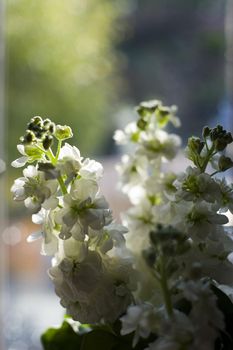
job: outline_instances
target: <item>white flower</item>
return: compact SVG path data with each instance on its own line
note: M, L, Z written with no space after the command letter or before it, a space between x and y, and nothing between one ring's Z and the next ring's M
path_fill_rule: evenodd
M87 179L91 179L97 181L101 179L103 175L103 169L102 165L98 162L97 161L86 158L82 164L82 165L79 171L79 175L83 178Z
M121 145L125 144L130 141L135 142L137 142L140 134L140 131L139 131L136 123L135 122L131 122L125 127L124 131L120 130L116 130L114 136L115 137L113 137L117 144L121 144Z
M141 305L136 305L130 306L128 307L126 315L120 318L120 319L122 323L121 335L131 334L129 333L135 332L133 340L133 347L135 347L138 342L140 337L147 338L151 332L152 325L151 324L151 318L153 311L153 306L150 304L139 304Z
M200 201L204 200L211 203L218 202L221 196L219 186L213 178L209 175L205 173L200 173L200 170L194 167L194 168L189 166L186 170L186 172L179 175L173 185L177 188L176 196L177 200L182 199L188 201L196 201L200 200Z
M173 207L172 208L173 212L171 215L173 218L172 224L179 227L180 230L184 232L189 234L194 241L203 240L209 235L210 237L215 235L216 230L218 227L218 225L222 225L228 223L228 219L225 215L217 214L218 206L213 205L203 201L195 203L183 201L177 203L173 203Z
M26 195L24 187L25 181L25 179L26 178L22 177L15 180L14 179L14 183L11 188L11 193L12 191L14 200L19 201L25 200L26 199Z
M189 281L182 283L182 288L185 298L192 303L192 308L189 316L195 328L194 342L191 349L196 350L212 350L216 339L219 334L219 330L223 330L225 325L224 324L224 317L222 313L217 306L217 299L216 297L210 288L209 283L201 280L195 281Z
M11 163L12 166L16 168L23 167L27 162L29 158L25 152L24 147L24 145L21 144L17 145L18 152L19 151L22 155L23 156L15 160Z
M49 255L51 256L57 253L58 249L58 233L55 228L53 213L52 211L44 210L46 209L42 208L41 209L37 214L33 214L32 216L32 220L35 224L42 225L42 230L35 234L31 234L26 241L31 242L39 238L42 238L42 242L41 253L43 255Z
M103 264L100 255L94 251L88 251L88 253L82 261L77 260L63 259L59 264L52 267L49 271L50 276L55 286L55 290L57 294L61 299L61 305L66 308L69 315L75 320L85 323L95 323L103 320L106 322L113 322L124 312L133 299L130 291L124 281L115 280L112 268L109 271L106 267L110 263Z
M147 170L148 162L146 157L142 156L135 157L131 157L127 155L124 155L121 160L121 164L117 165L116 168L120 176L120 179L123 192L128 193L128 191L132 189L133 192L135 186L142 185L142 184L148 176Z
M149 238L149 232L154 229L157 222L157 216L153 212L153 206L150 201L146 198L143 199L139 205L130 208L127 213L123 217L123 224L128 227L129 231L127 238L127 244L130 249L134 252L139 252L143 249L148 246Z
M24 200L25 206L33 210L33 211L37 211L41 209L41 206L47 209L53 209L57 207L58 201L56 197L56 193L58 185L57 180L46 180L43 172L36 170L38 169L34 166L31 165L24 169L23 173L24 177L22 177L16 180L15 181L11 189L13 193L15 200Z
M218 181L218 182L220 189L221 194L220 203L220 208L221 206L220 212L225 212L229 210L233 215L233 188L232 184L230 185L229 186L224 178L220 181Z
M57 165L56 166L59 171L60 169L60 171L62 175L66 175L69 179L71 179L77 175L81 167L83 158L81 157L79 149L77 147L69 145L68 143L64 143L66 144L61 148Z
M150 344L147 350L172 350L189 349L193 341L194 333L194 329L193 325L188 316L183 313L179 311L174 309L172 318L168 318L166 312L160 313L162 317L160 319L158 330L159 337L156 341Z
M71 187L70 194L66 194L63 199L63 205L64 207L57 212L56 219L57 223L62 225L61 229L60 238L66 239L73 235L74 238L80 239L80 236L84 238L87 233L88 235L88 226L94 230L99 230L101 229L112 221L111 213L104 197L99 195L99 189L98 185L94 180L84 179L81 178L74 181Z
M151 160L161 156L167 160L170 160L174 158L178 151L180 147L181 143L180 137L174 134L169 134L162 130L154 130L149 132L149 131L141 133L140 145L143 146L138 149L137 153L141 155L145 155L147 157Z
M88 243L90 248L91 247L94 249L99 249L102 253L106 253L114 247L118 247L119 249L123 249L124 247L125 241L124 234L128 232L127 228L119 224L113 223L109 224L111 225L105 226L100 230L96 231L91 229L89 229L89 238Z

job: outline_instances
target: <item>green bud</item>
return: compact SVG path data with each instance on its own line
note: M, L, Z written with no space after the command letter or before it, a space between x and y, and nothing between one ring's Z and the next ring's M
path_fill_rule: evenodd
M26 144L30 144L35 140L35 136L33 132L31 130L27 130L25 136L21 138L20 139L22 143Z
M160 224L157 225L157 230L155 231L151 231L150 234L150 239L153 245L154 243L154 245L158 244L158 242L175 241L180 242L184 240L185 239L185 235L170 225L168 226L164 226Z
M42 119L40 116L36 116L32 118L31 119L30 123L33 123L35 125L42 125L43 120Z
M139 131L137 132L132 133L131 137L130 138L131 141L135 143L137 143L139 140L140 136L140 132Z
M213 128L215 129L212 129L210 133L210 137L211 141L214 141L218 139L219 135L217 128Z
M161 116L165 118L166 117L170 115L171 111L169 107L161 106L158 110Z
M215 149L218 151L222 151L227 147L227 143L224 138L219 138L215 140L214 143Z
M191 153L198 154L199 156L201 152L204 147L205 143L199 138L192 137L188 139L188 147Z
M164 255L168 257L174 256L176 251L176 246L177 246L176 242L175 242L171 240L167 240L166 242L162 244L162 250Z
M223 155L221 156L220 157L218 163L219 170L222 171L222 172L227 170L233 167L233 163L231 159L232 158L227 157Z
M146 116L146 115L154 113L156 109L157 109L160 104L161 106L161 102L157 100L153 100L145 102L140 103L140 104L136 109L138 114L142 117Z
M46 135L45 138L44 138L42 143L45 150L48 150L51 146L53 141L53 137L50 135Z
M225 135L225 139L227 143L228 144L229 144L233 142L233 138L231 133L229 132Z
M142 251L142 255L147 265L152 268L154 265L156 261L156 255L155 251L153 247L149 247L149 248Z
M52 134L54 134L55 130L55 125L52 121L49 126L49 132Z
M59 140L64 140L72 137L73 135L72 131L70 127L65 125L64 126L60 125L56 125L55 134L54 132L55 137Z
M51 123L51 120L48 118L46 118L43 122L43 128L46 130L48 130Z
M31 122L27 124L27 129L29 130L33 130L34 128L34 124L35 123Z
M210 134L211 130L208 126L205 126L203 129L202 134L203 138L207 138Z
M145 119L141 118L140 118L137 123L138 128L142 130L145 130L147 125L147 121Z

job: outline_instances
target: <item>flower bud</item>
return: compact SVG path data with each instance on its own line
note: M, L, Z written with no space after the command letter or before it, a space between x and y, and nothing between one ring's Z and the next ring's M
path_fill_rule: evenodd
M138 128L142 130L145 130L147 125L147 122L144 120L146 119L140 118L137 123Z
M40 116L36 116L31 119L31 123L33 123L35 125L41 125L43 121L41 117Z
M201 139L199 138L192 137L188 139L188 147L191 153L198 154L200 154L204 146L205 145L203 141L199 140Z
M216 139L214 143L215 147L216 150L218 151L222 151L226 148L227 144L226 140L223 138L219 138L217 139Z
M160 114L162 117L166 117L166 116L170 115L171 111L169 107L162 106L158 108L160 109L158 110Z
M223 155L219 158L218 164L219 170L222 171L222 172L227 170L233 167L233 163L231 159L232 158L227 157Z
M48 130L51 123L51 120L48 118L46 118L43 122L43 126L45 130Z
M64 126L60 125L56 125L55 134L54 134L57 139L60 140L64 140L72 137L73 135L72 131L70 127L65 125Z
M142 251L142 255L146 263L149 267L153 267L156 261L156 255L155 251L153 247L151 247Z
M138 114L142 117L147 115L150 114L154 113L156 109L157 109L160 104L161 106L161 102L157 100L153 100L151 101L139 103L141 104L136 109Z
M21 138L20 139L21 142L25 144L30 144L35 140L35 136L33 132L31 130L27 130L25 135Z
M43 147L46 151L47 150L51 147L53 141L53 137L50 135L46 135L44 139L43 140L42 145L43 143Z
M203 129L202 134L203 138L207 138L210 134L211 130L208 126L205 126Z

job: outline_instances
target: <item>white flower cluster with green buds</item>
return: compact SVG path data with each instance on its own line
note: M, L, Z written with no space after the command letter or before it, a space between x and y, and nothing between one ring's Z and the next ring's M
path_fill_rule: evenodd
M137 109L138 120L127 125L124 131L116 130L115 139L118 144L130 144L135 147L133 155L124 155L118 168L121 189L130 199L131 207L123 216L123 226L114 222L108 203L100 191L99 181L103 175L103 169L100 163L81 156L78 148L62 142L72 137L72 130L67 126L56 125L48 119L37 117L32 118L18 148L22 156L11 164L16 167L24 167L23 177L16 179L12 187L13 196L16 201L24 201L25 206L32 211L32 221L42 226L42 231L31 235L28 240L42 238L41 254L53 256L49 274L62 305L73 320L91 324L99 323L96 333L106 334L106 341L111 341L106 348L148 350L228 350L233 348L233 258L233 227L225 226L228 222L227 211L233 212L233 186L223 177L219 178L215 176L233 167L233 163L226 153L227 146L233 142L232 135L220 126L214 128L204 127L201 138L190 137L185 155L192 163L180 174L164 171L164 163L172 160L180 150L181 140L177 135L167 133L164 128L170 123L177 128L180 124L175 106L167 107L160 101L142 102ZM89 325L91 330L94 338L96 328Z
M141 300L138 304L129 308L126 315L122 317L122 334L134 333L134 346L140 337L147 338L149 334L156 334L156 340L149 344L148 350L210 350L215 349L215 343L224 331L225 323L223 313L218 307L218 301L213 289L217 287L232 297L233 291L233 266L230 255L233 251L232 228L224 225L229 222L225 212L232 211L233 186L224 179L215 178L216 173L222 173L233 166L232 160L224 154L226 149L233 140L232 135L220 126L212 129L204 127L202 139L193 137L189 139L186 155L194 163L181 174L176 174L163 171L162 163L175 157L179 149L180 143L178 136L166 133L163 128L170 122L179 127L174 107L164 107L160 101L141 103L137 110L139 117L138 121L127 126L124 131L117 131L114 138L118 144L130 143L135 145L133 155L123 155L121 164L117 166L120 176L120 187L129 196L132 206L124 216L124 224L128 227L127 246L134 253L136 266L141 276L140 280L141 284L138 295ZM188 307L188 311L178 305L183 300Z
M23 169L23 177L16 179L11 189L15 200L24 202L25 206L31 210L33 222L42 226L42 232L30 235L29 241L42 237L42 254L53 256L52 266L49 270L49 275L55 286L55 290L67 312L73 319L84 323L113 322L124 313L127 307L132 301L132 292L136 287L135 273L130 260L118 252L125 250L125 241L124 234L128 231L125 227L114 222L107 201L101 193L98 182L103 174L102 165L94 160L82 158L77 148L66 143L62 146L62 142L72 136L71 128L67 126L56 125L48 119L44 120L40 117L33 117L28 125L26 134L20 139L22 143L17 148L23 156L12 163L16 168L31 164ZM52 150L56 144L56 153Z

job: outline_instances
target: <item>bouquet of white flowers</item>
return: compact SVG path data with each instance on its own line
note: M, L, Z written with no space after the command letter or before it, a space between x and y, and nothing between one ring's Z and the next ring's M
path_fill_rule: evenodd
M204 127L202 138L190 137L185 154L192 164L183 172L178 174L166 170L165 163L174 159L181 148L181 140L177 135L166 133L165 128L171 122L176 128L181 124L176 114L176 107L165 107L160 100L141 103L137 109L138 120L127 125L124 130L117 130L114 137L118 144L132 144L132 153L122 157L122 162L117 167L120 178L119 184L121 189L129 198L132 207L122 215L123 225L117 223L113 220L110 208L99 187L99 181L104 171L100 163L81 156L78 148L62 142L72 137L72 129L68 126L56 125L48 119L37 117L32 118L18 148L22 156L11 164L16 167L24 167L23 177L16 179L12 187L14 200L21 201L33 212L32 221L42 227L41 231L30 236L27 240L42 239L42 254L52 256L52 267L48 270L61 304L66 310L66 316L61 328L51 328L42 335L43 349L120 350L233 350L233 266L231 256L233 250L232 227L228 226L228 212L233 212L233 186L222 177L215 176L233 167L233 162L226 154L226 148L233 140L232 135L220 126L214 128Z

